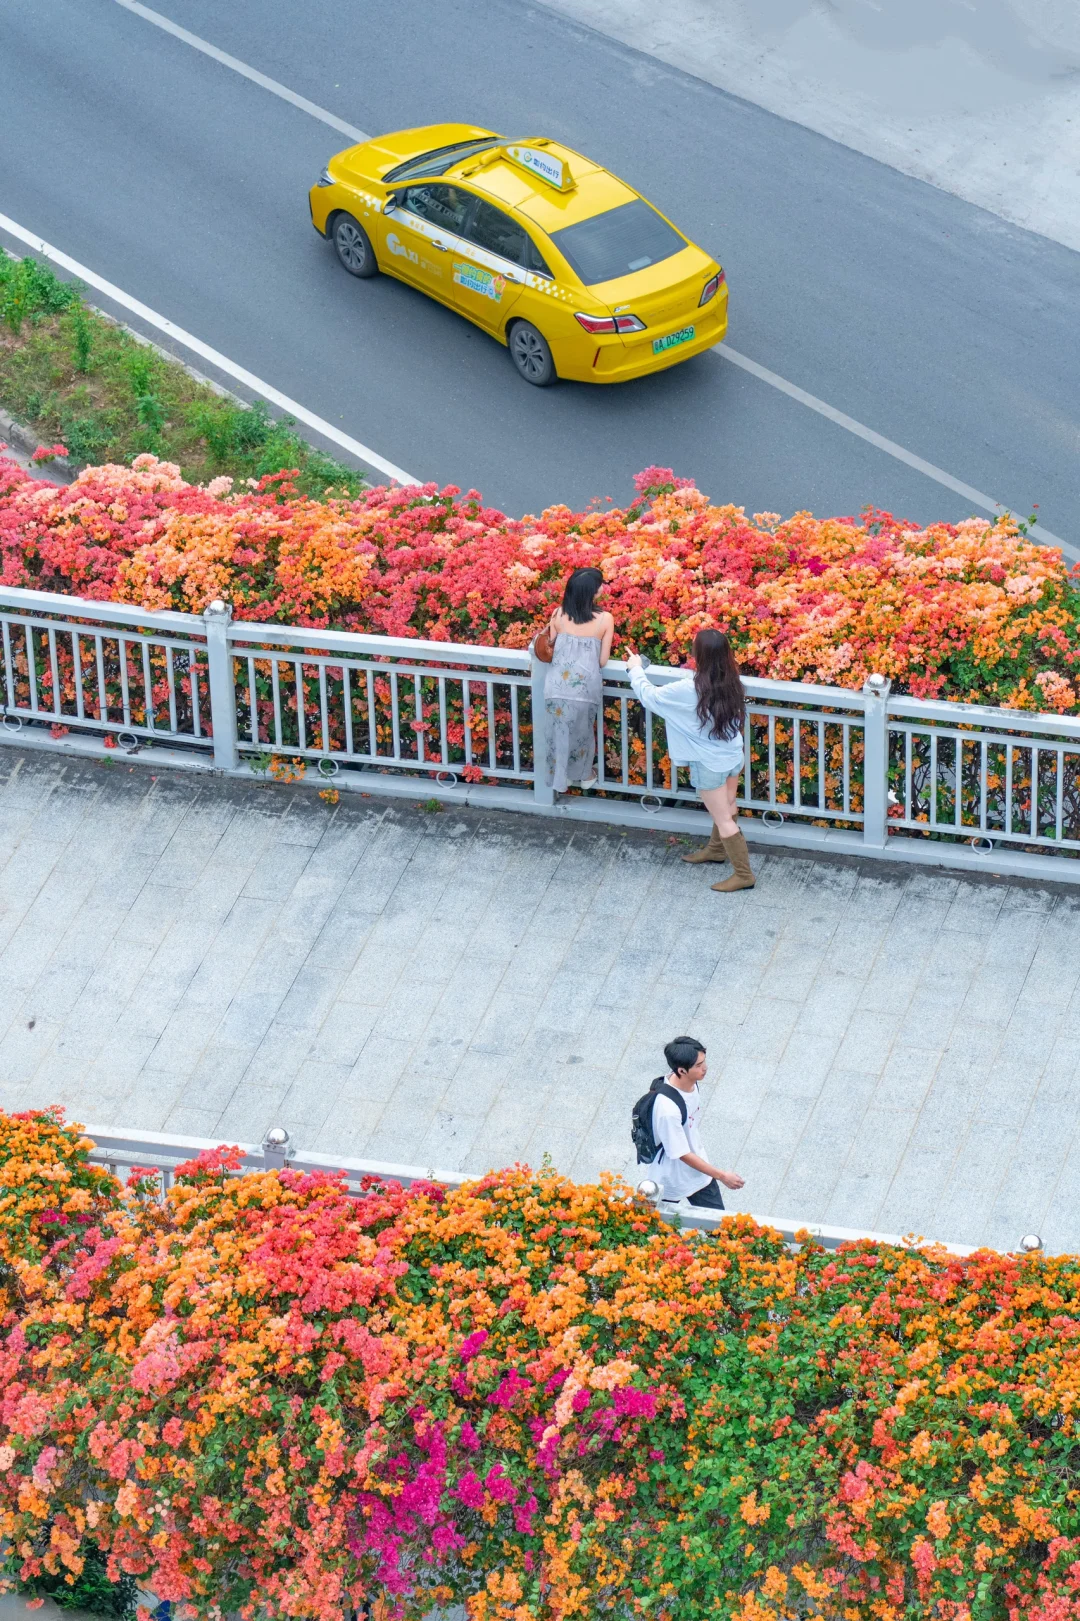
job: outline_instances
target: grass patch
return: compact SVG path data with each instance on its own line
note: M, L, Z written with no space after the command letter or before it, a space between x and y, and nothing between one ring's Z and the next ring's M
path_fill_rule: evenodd
M272 419L266 405L241 406L194 379L179 362L168 360L87 306L76 284L63 282L33 258L16 260L0 251L0 406L36 432L44 444L60 440L75 461L128 463L137 455L149 452L180 465L184 477L198 484L225 473L238 481L296 468L299 488L304 495L359 494L367 484L361 474L334 461L297 435L289 421Z

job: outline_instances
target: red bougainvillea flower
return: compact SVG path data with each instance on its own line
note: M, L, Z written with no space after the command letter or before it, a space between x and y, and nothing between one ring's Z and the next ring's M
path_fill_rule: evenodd
M0 1117L0 1533L8 1551L7 1578L78 1573L90 1545L189 1617L337 1621L346 1602L392 1621L462 1602L473 1621L580 1621L603 1613L671 1621L825 1621L1075 1621L1080 1612L1080 1510L1074 1480L1080 1361L1080 1261L1068 1256L953 1255L859 1242L825 1253L806 1234L798 1251L741 1215L710 1236L677 1232L612 1178L588 1187L519 1166L453 1190L366 1182L356 1197L338 1175L240 1171L240 1151L225 1145L184 1165L162 1201L155 1175L137 1173L126 1188L86 1160L90 1143L53 1111Z
M744 669L753 674L855 687L877 672L911 694L1065 713L1077 713L1080 654L1080 583L1055 550L1029 542L1011 517L918 527L873 508L855 519L757 513L713 503L690 482L656 466L637 475L634 505L578 512L554 505L538 517L512 519L453 487L375 488L356 500L311 501L298 496L286 473L237 491L226 478L200 488L183 482L176 467L142 455L130 467L89 467L65 490L36 480L12 463L0 461L0 579L3 583L198 612L222 596L239 618L523 648L559 600L567 572L584 564L601 568L619 632L657 660L682 662L700 625L718 625L729 633Z

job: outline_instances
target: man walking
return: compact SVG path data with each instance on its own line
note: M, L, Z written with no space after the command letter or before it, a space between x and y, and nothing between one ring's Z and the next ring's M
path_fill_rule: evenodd
M694 1038L682 1036L668 1043L664 1050L670 1073L666 1078L667 1086L678 1090L685 1113L674 1098L657 1091L652 1109L652 1133L660 1151L653 1165L664 1202L685 1199L693 1206L724 1210L719 1184L734 1191L744 1187L744 1179L736 1174L718 1169L703 1156L699 1130L702 1102L699 1086L707 1072L705 1047ZM654 1090L663 1083L655 1082Z

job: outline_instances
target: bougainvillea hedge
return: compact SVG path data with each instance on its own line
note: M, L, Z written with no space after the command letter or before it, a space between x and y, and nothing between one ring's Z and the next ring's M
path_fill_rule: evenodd
M374 1185L354 1199L337 1178L284 1171L226 1176L236 1151L209 1152L184 1167L162 1205L148 1176L127 1190L86 1160L87 1142L50 1112L0 1117L0 1530L9 1584L46 1569L75 1573L89 1546L189 1615L339 1618L345 1600L390 1619L465 1600L475 1621L604 1616L682 1621L823 1616L856 1621L1062 1621L1080 1616L1080 1513L1077 1432L1080 1266L1074 1257L950 1255L857 1243L831 1255L808 1243L795 1254L743 1216L710 1237L677 1233L615 1183L586 1187L517 1166L456 1191Z
M238 617L518 647L526 646L575 565L601 566L619 633L658 660L681 660L702 623L727 628L748 673L857 687L875 671L910 693L1065 713L1077 711L1080 656L1080 584L1055 551L1027 541L1013 519L915 527L882 512L822 521L802 512L789 519L719 505L665 468L638 474L636 503L624 509L551 507L538 518L511 519L453 488L372 489L357 500L305 500L282 474L236 490L225 477L202 487L185 484L174 466L143 455L130 467L88 468L70 489L57 489L0 460L0 580L7 584L200 612L215 596L228 599Z

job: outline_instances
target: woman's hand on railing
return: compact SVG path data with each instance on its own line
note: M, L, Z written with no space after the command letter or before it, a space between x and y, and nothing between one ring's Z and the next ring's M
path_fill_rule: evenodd
M640 656L632 646L628 644L625 651L625 664L628 669L638 669L642 667L642 660Z

